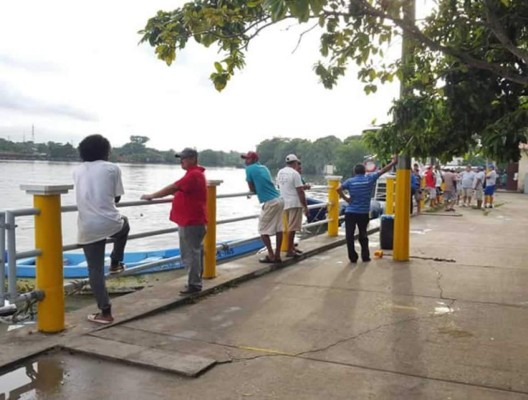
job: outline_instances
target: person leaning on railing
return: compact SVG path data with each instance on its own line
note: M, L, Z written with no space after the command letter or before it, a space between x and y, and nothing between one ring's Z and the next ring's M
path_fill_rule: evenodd
M127 218L121 215L115 205L124 193L120 170L118 166L108 161L111 149L109 141L102 136L97 134L88 136L81 141L78 148L83 163L74 170L74 178L76 198L78 210L78 242L82 247L87 262L90 286L97 302L100 312L88 315L90 321L102 324L108 324L114 321L111 310L111 304L105 282L104 260L106 239L110 237L115 239L111 256L110 273L118 273L124 271L123 256L130 228Z
M278 171L276 180L281 196L284 200L284 212L287 222L287 246L286 257L291 257L295 258L300 256L300 250L295 248L294 242L295 234L301 230L303 214L304 213L308 219L309 215L305 193L304 185L300 174L297 169L300 162L299 158L294 154L288 154L285 159L286 166Z
M188 284L186 288L181 290L179 294L186 295L202 291L203 257L202 259L203 241L206 233L207 217L206 203L207 195L207 184L204 172L205 168L198 164L198 152L190 148L186 148L174 156L180 158L181 166L186 172L181 179L153 193L141 195L141 200L150 200L170 195L174 195L169 219L178 225L179 239L181 258L183 266L188 270Z
M284 202L274 184L273 183L269 169L258 162L259 158L258 154L254 151L250 151L240 157L245 160L246 170L246 179L250 191L256 194L259 201L262 205L261 212L259 218L259 225L258 229L261 236L262 240L266 247L268 254L258 261L262 263L281 263L281 245L283 233L283 226L282 215L284 206ZM273 251L270 236L276 235L276 247Z

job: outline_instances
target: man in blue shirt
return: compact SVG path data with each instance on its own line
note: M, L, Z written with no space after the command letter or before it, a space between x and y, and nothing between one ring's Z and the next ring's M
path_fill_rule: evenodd
M421 178L417 169L418 165L416 163L414 167L414 168L411 172L411 185L410 208L410 214L414 213L413 212L413 198L416 199L417 207L417 211L419 214L420 210L420 184Z
M354 176L348 179L339 186L337 190L340 197L348 203L345 212L345 225L348 256L351 263L357 263L358 255L355 250L354 239L356 225L358 226L359 234L359 242L361 246L361 255L364 262L370 261L369 243L368 239L367 230L369 219L370 203L372 195L372 189L377 179L383 174L392 168L397 162L396 157L393 160L379 171L366 175L364 164L357 164L354 168ZM348 196L343 192L348 191Z
M256 194L259 201L262 205L259 221L259 232L268 252L267 256L258 260L263 263L281 263L281 249L283 225L282 217L284 205L284 202L274 184L271 178L270 172L268 168L258 162L259 157L256 152L250 151L240 157L245 160L246 170L246 179L250 191ZM270 236L276 235L276 248L273 252Z

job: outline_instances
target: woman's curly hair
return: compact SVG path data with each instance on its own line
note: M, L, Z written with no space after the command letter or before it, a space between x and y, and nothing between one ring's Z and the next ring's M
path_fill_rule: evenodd
M106 138L99 134L94 134L86 137L79 143L78 149L80 156L83 161L93 161L102 160L107 161L109 158L111 147L110 142Z

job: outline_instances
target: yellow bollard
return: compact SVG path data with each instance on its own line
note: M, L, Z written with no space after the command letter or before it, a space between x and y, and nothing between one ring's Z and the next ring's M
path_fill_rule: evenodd
M396 175L396 201L394 227L393 238L393 260L398 261L409 261L410 215L410 203L411 167L410 158L406 156L400 156L398 159L398 167Z
M327 232L328 236L334 237L338 235L339 219L339 212L340 208L339 203L339 196L337 192L342 176L326 176L327 183L328 187L328 212L327 214L329 219Z
M287 252L288 250L288 239L289 241L288 234L288 222L286 212L283 212L283 233L281 245L281 252Z
M44 292L44 299L38 303L37 308L38 315L37 326L39 331L45 333L56 333L65 329L65 315L63 281L63 262L61 216L61 193L66 193L74 186L70 185L54 185L50 186L40 185L22 185L21 188L30 194L34 194L33 201L34 207L40 210L39 214L35 216L35 246L42 252L36 259L36 288Z
M420 210L422 210L423 211L425 207L425 177L423 177L421 178L420 187L421 191L420 202Z
M391 215L394 214L394 199L395 183L395 179L392 177L387 177L386 180L386 207L385 214Z
M216 188L224 181L220 180L207 180L207 214L208 222L206 235L204 239L204 269L202 277L205 279L211 279L216 277L216 213L217 209L216 204Z

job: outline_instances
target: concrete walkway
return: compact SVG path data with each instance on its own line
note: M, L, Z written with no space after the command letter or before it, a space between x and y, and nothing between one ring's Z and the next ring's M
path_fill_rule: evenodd
M208 282L210 292L199 298L175 301L182 279L116 299L114 303L120 323L98 330L82 320L88 311L84 310L69 315L69 329L63 334L51 336L18 331L3 342L0 365L8 366L15 360L54 348L62 350L39 356L36 360L61 367L60 384L50 385L50 398L95 398L283 399L528 399L528 274L528 195L500 193L495 201L501 206L487 211L459 208L460 217L446 213L424 214L411 220L411 261L396 264L386 252L384 258L354 265L348 263L342 237L335 239L322 237L300 242L308 257L270 273L253 256L224 265L218 278ZM372 250L379 248L375 233L371 238Z

